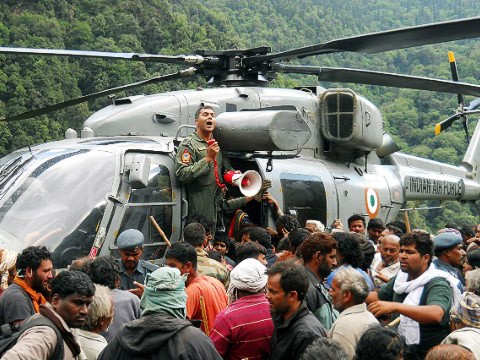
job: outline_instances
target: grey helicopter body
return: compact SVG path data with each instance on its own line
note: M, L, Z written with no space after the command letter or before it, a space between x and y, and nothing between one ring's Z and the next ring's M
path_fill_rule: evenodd
M296 213L301 224L311 218L328 225L336 219L345 220L353 214L363 214L367 219L378 217L387 222L395 219L402 206L409 200L448 200L475 201L480 199L480 122L476 126L462 163L459 167L401 153L395 143L384 130L382 115L374 104L347 88L308 87L299 89L280 89L257 86L264 73L275 71L312 73L331 81L340 81L348 75L356 82L442 91L480 96L480 86L431 79L395 78L392 74L378 73L359 74L358 70L336 77L344 71L273 64L272 59L290 59L297 54L291 52L269 55L267 50L206 53L193 57L182 56L181 60L196 64L206 62L200 73L214 78L222 87L177 91L153 95L138 95L113 100L111 105L97 112L86 120L80 136L73 130L67 130L65 140L35 146L17 151L0 160L0 246L19 250L30 245L45 245L53 249L55 266L64 267L79 256L108 254L116 250L115 239L122 230L132 228L140 229L146 237L146 256L157 256L165 243L149 219L151 215L173 243L181 238L181 230L189 213L185 189L175 176L176 149L183 138L193 131L195 110L202 105L211 105L217 114L217 127L213 135L236 168L242 171L255 170L264 178L272 181L270 192L285 212ZM248 204L247 211L254 222L262 226L274 226L275 217L267 205L253 201ZM465 25L456 38L480 36L477 17L470 31ZM46 50L0 48L3 53L36 53L45 54ZM299 57L322 53L318 48L302 48ZM71 51L59 50L45 55L82 56ZM227 64L228 70L213 68L222 62ZM239 57L243 68L241 75L232 69L240 67ZM88 56L106 56L92 51ZM383 50L370 47L371 52ZM34 114L47 113L50 108ZM131 56L138 61L139 54ZM184 72L172 76L184 76ZM411 41L403 40L409 46Z

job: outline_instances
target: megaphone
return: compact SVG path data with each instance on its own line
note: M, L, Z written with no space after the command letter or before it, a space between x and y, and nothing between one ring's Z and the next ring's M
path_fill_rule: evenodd
M257 194L260 190L262 185L262 179L259 173L253 170L249 170L241 174L235 173L235 171L229 171L225 172L224 177L224 181L229 184L239 187L240 192L245 196L253 196Z

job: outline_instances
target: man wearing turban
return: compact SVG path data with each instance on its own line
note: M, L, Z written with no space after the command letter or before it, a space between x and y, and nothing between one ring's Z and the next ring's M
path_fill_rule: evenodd
M257 260L252 258L248 258L239 263L230 274L230 285L229 289L230 305L216 316L210 336L218 352L224 359L231 360L249 358L267 358L270 354L270 341L274 328L270 312L270 307L265 295L265 290L267 282L266 267Z
M146 275L144 291L141 300L142 317L138 319L125 324L117 333L114 339L100 355L98 359L134 360L151 359L184 359L188 358L203 359L221 359L209 338L201 331L193 326L190 321L185 319L186 309L185 276L181 276L179 269L167 267L162 267Z

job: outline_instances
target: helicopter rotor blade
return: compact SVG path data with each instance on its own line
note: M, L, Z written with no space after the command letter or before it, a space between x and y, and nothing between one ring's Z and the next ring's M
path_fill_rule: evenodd
M459 118L463 119L462 120L462 124L465 134L467 144L469 143L470 139L468 128L468 117L464 110L464 102L463 95L460 93L457 94L458 110ZM455 56L453 51L448 51L448 55L450 66L452 77L453 82L458 82L458 71L456 63ZM438 135L442 131L446 129L444 128L437 129L437 126L435 129L435 134ZM451 126L451 124L447 127Z
M343 82L364 84L413 89L440 92L457 94L462 93L467 95L480 96L480 86L465 83L421 77L358 69L310 66L299 66L279 64L272 64L272 69L276 71L287 73L295 73L316 75L319 80L334 82Z
M480 98L478 98L470 102L469 106L464 108L467 111L472 111L478 109L480 106Z
M19 54L36 55L59 56L88 57L92 58L134 60L132 61L155 62L177 64L191 64L196 65L204 63L213 64L219 63L219 59L214 57L204 57L200 55L179 55L175 56L131 53L123 53L94 51L73 50L51 49L39 49L29 48L7 47L0 47L0 54Z
M8 122L27 119L35 117L59 110L85 102L109 95L114 93L139 87L154 83L179 79L180 78L192 76L196 75L197 69L193 67L179 71L175 73L155 77L145 80L109 89L86 95L78 98L72 99L59 103L16 115L8 118L0 119L0 121L6 121Z
M453 81L457 82L459 81L458 76L458 72L455 57L453 52L449 50L448 54L451 72ZM464 101L463 96L460 92L457 96L459 107L463 107Z
M462 124L465 134L466 139L466 143L469 144L470 140L470 138L468 128L468 117L466 116L462 116L463 119Z
M453 123L455 121L461 118L462 116L462 114L455 114L435 125L435 135L438 135L443 131L449 128Z
M299 59L311 56L340 52L374 53L431 44L478 37L480 36L480 16L470 18L441 22L398 29L338 39L319 44L299 48L273 54L245 58L243 61L246 64L251 64L273 60L277 61L284 60Z

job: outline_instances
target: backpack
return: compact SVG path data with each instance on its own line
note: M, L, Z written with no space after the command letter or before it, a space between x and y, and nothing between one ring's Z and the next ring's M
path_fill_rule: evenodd
M49 360L62 360L64 357L64 343L63 338L58 328L54 325L52 321L45 317L37 314L35 314L28 318L22 322L18 331L11 331L9 324L5 324L1 326L2 334L0 337L0 357L4 357L2 356L17 343L19 337L27 330L33 327L38 326L48 326L52 328L55 332L57 337L57 344L53 353Z

